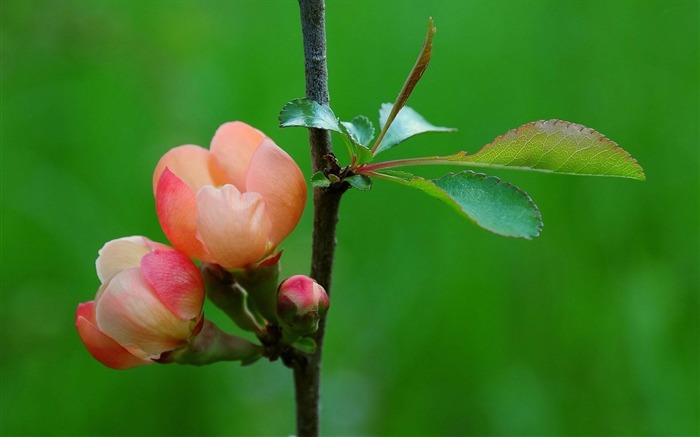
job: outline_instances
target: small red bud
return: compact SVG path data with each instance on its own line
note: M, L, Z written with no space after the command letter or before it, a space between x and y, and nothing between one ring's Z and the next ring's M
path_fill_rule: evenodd
M277 295L277 313L281 324L295 334L303 336L314 333L318 328L319 319L327 312L330 303L329 298L323 287L307 276L303 275L296 275L287 279L280 284Z

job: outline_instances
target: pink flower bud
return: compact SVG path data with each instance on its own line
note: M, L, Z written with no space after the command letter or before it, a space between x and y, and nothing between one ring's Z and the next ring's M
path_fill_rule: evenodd
M230 269L249 267L271 254L279 243L294 229L300 218L306 202L307 189L303 174L291 157L261 132L242 122L230 122L221 126L214 136L209 150L193 145L184 145L170 150L160 160L152 177L158 217L164 232L174 247L192 257Z
M185 255L167 246L153 242L144 237L136 236L109 241L100 251L96 264L98 276L102 283L94 300L79 305L76 314L76 326L81 339L93 357L108 367L122 369L151 363L163 353L187 345L194 332L201 326L204 295L204 284L200 273L195 264Z
M277 299L277 311L278 317L283 326L298 335L309 335L317 330L320 318L327 312L330 304L329 298L323 287L307 276L303 275L296 275L287 279L279 285Z

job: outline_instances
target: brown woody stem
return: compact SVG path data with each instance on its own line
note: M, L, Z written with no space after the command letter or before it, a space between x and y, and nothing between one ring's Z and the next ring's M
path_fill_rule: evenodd
M310 276L325 288L326 292L330 295L339 205L343 193L348 187L344 184L334 184L326 188L314 188L313 194L314 210L312 255ZM325 14L324 0L299 0L305 63L306 97L322 104L329 103L328 80L326 57ZM325 317L313 337L317 344L316 352L311 355L305 355L291 363L294 372L295 394L297 413L297 437L315 437L319 435L319 409L321 358L325 328ZM333 151L329 131L311 128L309 135L313 172L333 170Z

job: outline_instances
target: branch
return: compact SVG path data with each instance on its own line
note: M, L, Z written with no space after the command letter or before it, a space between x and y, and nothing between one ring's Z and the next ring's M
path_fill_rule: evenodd
M313 188L314 213L312 255L310 276L323 286L330 297L339 204L341 197L347 186L335 184L327 188ZM328 80L326 57L325 10L324 0L299 0L305 60L306 97L322 104L329 103ZM317 346L316 353L293 362L297 412L297 437L315 437L319 435L319 403L321 358L325 325L325 318L320 321L319 329L314 336ZM330 135L330 131L311 128L309 134L313 173L328 169L334 161Z

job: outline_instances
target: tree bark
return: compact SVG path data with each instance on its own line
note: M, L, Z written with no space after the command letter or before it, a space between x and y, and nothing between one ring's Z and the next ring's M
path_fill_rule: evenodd
M310 276L324 287L330 297L331 291L331 282L335 250L336 230L340 200L345 189L342 185L334 184L327 188L314 188L313 193L314 210L312 255ZM324 0L299 0L305 63L306 97L324 105L329 102L328 80L326 57L325 14ZM321 360L326 322L323 318L314 337L318 347L315 353L293 363L297 420L297 437L315 437L319 435L319 412ZM328 170L332 168L333 159L328 159L333 153L329 131L311 128L309 132L309 138L313 172Z

